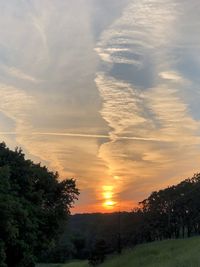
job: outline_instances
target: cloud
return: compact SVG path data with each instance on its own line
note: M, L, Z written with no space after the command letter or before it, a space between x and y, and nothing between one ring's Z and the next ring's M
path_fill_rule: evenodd
M109 135L99 135L93 134L75 133L57 132L30 132L25 135L32 136L45 136L64 137L72 137L76 138L82 137L80 138L105 139L109 139L112 137ZM148 138L132 136L115 136L115 139L120 140L132 140L151 141L161 141L161 138L160 140L156 138ZM0 132L0 134L7 135L17 135L17 132L9 132L3 131L5 132ZM163 139L162 141L164 141Z
M36 77L31 76L28 74L19 69L14 67L10 67L2 66L3 71L4 70L10 75L18 79L20 79L28 81L34 83L38 83L41 81L35 78Z
M145 118L140 114L142 110L140 105L141 101L140 95L132 88L130 84L124 82L118 81L111 77L107 77L102 73L97 75L96 80L95 80L101 96L103 100L103 107L101 111L101 115L113 130L110 134L114 135L118 135L121 133L125 133L128 128L132 126L140 124L145 122Z
M159 76L163 79L169 80L173 82L182 83L186 83L187 81L187 80L183 78L180 74L174 71L164 71L160 73L159 72Z
M130 184L139 183L152 183L148 188L141 187L140 197L145 196L145 192L153 189L153 184L156 189L162 186L167 185L171 182L177 181L183 177L189 175L191 171L198 170L200 140L199 136L200 128L200 122L192 118L187 105L183 100L178 90L169 87L164 83L155 88L150 89L143 94L142 103L143 107L151 116L147 117L144 115L143 120L147 123L140 123L138 128L138 121L133 119L131 126L134 134L140 138L131 140L131 138L124 139L122 138L117 139L115 135L119 134L119 137L126 133L126 128L120 127L120 132L114 130L119 128L115 121L109 123L115 127L113 130L115 138L112 138L112 129L110 135L112 141L101 145L99 152L99 157L105 160L109 170L110 182L115 175L120 176L123 181L118 188L119 191L128 188ZM124 118L123 113L118 112L118 122ZM115 114L111 108L110 112ZM108 118L112 120L112 115ZM130 200L133 195L129 195ZM114 95L111 99L115 100ZM134 185L132 189L134 193ZM138 113L135 111L134 115Z
M0 84L0 96L1 94L0 101L0 111L10 118L16 123L17 127L16 126L17 132L21 130L27 128L25 127L28 115L28 112L32 111L34 103L34 98L31 96L25 93L24 91L14 87L4 84Z
M173 140L178 142L180 137L182 142L184 138L188 138L197 136L200 124L200 122L193 119L190 114L188 109L188 105L182 101L177 90L168 87L166 84L160 86L149 91L146 95L147 102L151 110L154 115L154 120L158 123L159 127L159 136L165 135L167 137L171 137L173 142Z
M1 136L2 136L4 141L6 141L8 145L11 145L11 147L22 144L23 142L23 136L32 131L32 127L30 121L30 114L34 111L35 107L35 101L34 97L28 94L24 91L18 88L8 85L4 84L0 84L0 112L8 119L12 122L12 126L13 132L4 132L6 131L1 132ZM14 141L13 137L16 138ZM4 128L5 130L5 125Z
M101 95L103 103L101 114L110 127L110 142L102 144L99 150L99 156L107 163L111 185L115 176L119 177L121 182L118 186L119 197L121 191L128 192L128 188L131 186L126 200L136 199L138 197L143 197L151 191L179 180L185 175L187 177L191 171L198 170L200 139L199 140L200 121L193 118L186 91L195 85L176 67L180 59L175 49L183 38L177 31L182 22L182 9L178 2L169 0L164 5L162 0L149 1L145 0L139 1L130 1L120 18L115 21L102 35L96 49L102 61L105 61L108 70L103 73L97 73L96 83ZM136 73L145 79L146 75L146 65L152 68L152 82L146 86L137 84L129 77L129 83L118 77L112 70L117 65L122 74L126 69L123 64L132 65L131 71ZM132 197L137 185L137 197ZM133 135L139 139L130 139Z
M41 37L44 47L44 49L48 52L46 53L50 52L47 50L49 49L48 46L48 40L46 32L46 29L45 29L47 25L45 25L45 16L37 15L34 16L34 15L30 13L30 18L32 22L33 25Z
M0 16L1 31L0 42L0 74L2 81L0 92L0 111L7 119L12 121L12 129L1 128L1 134L23 148L32 158L45 163L55 170L63 171L63 175L67 173L66 158L72 164L73 159L59 155L67 152L68 148L72 150L70 142L72 137L89 139L94 138L94 152L99 139L108 137L97 133L100 127L100 132L104 132L97 122L103 122L98 113L98 102L95 98L93 75L93 70L96 66L97 58L93 50L94 44L90 22L90 6L81 0L73 2L69 1L44 1L32 0L18 3L17 1L1 3ZM57 140L58 144L51 134L55 129ZM76 173L69 168L69 174ZM65 138L60 134L66 131ZM87 149L84 145L87 154Z
M198 49L200 40L197 33L199 8L196 0L189 3L170 0L125 0L127 6L118 2L80 0L74 1L32 0L27 2L14 0L0 3L0 32L0 74L1 78L0 93L0 113L1 118L0 133L4 140L13 146L22 146L32 159L46 163L51 169L60 171L62 177L69 176L78 177L78 183L83 191L81 211L90 205L94 211L99 203L102 186L114 185L113 197L120 198L130 207L133 199L133 204L154 189L172 183L198 169L200 140L199 135L200 130L198 112L194 111L193 104L196 100L196 111L198 111L198 94L199 66ZM101 34L96 44L96 39L104 26L108 27ZM110 14L107 10L112 10L112 6L121 6ZM92 205L86 194L92 198ZM117 13L121 15L113 21ZM119 10L123 6L125 10Z
M114 22L109 28L104 31L97 46L96 51L104 62L116 64L129 64L134 65L139 68L143 67L145 63L145 58L148 57L148 52L156 54L160 52L155 50L161 47L166 47L171 40L171 39L175 34L172 27L169 27L176 21L176 12L175 8L176 4L169 0L165 4L165 8L163 8L163 4L161 0L152 1L144 0L137 0L135 1L130 1L130 4L125 9L121 17Z

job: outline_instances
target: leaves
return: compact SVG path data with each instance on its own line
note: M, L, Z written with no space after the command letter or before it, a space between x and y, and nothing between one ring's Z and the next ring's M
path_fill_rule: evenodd
M66 220L71 208L78 197L79 193L74 179L59 181L57 173L50 172L47 168L33 162L25 159L21 149L16 149L12 152L4 143L0 143L0 233L0 267L8 266L9 267L13 266L29 267L34 266L34 260L55 241L62 227Z

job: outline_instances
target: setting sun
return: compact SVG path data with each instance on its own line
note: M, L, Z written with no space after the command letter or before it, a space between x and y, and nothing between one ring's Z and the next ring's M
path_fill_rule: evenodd
M107 209L111 209L115 207L113 206L115 206L117 202L113 200L114 191L114 187L112 186L103 186L102 190L103 188L103 190L102 194L104 199L103 206L103 207Z
M105 199L111 199L113 195L113 193L111 192L104 192L103 195Z
M116 202L111 200L106 200L108 201L104 202L103 206L107 208L113 208L116 204Z

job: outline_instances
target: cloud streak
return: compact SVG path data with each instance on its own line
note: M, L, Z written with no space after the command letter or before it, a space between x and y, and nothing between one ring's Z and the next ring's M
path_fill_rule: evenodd
M111 139L111 136L109 135L98 135L92 134L74 133L66 133L60 132L62 133L56 132L26 132L28 133L24 133L24 135L31 136L46 136L65 137L70 137L85 138L104 139ZM147 138L132 136L116 136L115 139L118 140L130 140L149 141L154 141L156 142L165 141L167 142L168 140L161 139L155 138L150 138L152 137ZM15 132L0 132L1 135L16 135L19 133Z
M111 77L107 77L106 75L102 74L98 74L96 80L95 80L101 96L103 100L103 107L101 111L101 115L112 129L110 132L111 139L119 138L121 135L125 135L130 132L131 127L145 123L146 119L142 115L142 110L141 106L142 100L141 96L137 92L137 90L133 89L130 84L126 83L122 81L119 81Z
M31 76L28 74L19 69L14 67L10 67L2 66L2 69L6 71L9 75L14 77L18 79L20 79L34 83L38 83L41 82L41 81L32 76Z

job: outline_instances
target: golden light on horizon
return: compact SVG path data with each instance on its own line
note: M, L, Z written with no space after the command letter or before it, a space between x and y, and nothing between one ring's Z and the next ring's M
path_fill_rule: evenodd
M104 202L103 205L105 208L109 208L110 209L114 208L114 206L115 206L117 202L110 200L108 200Z
M103 186L103 192L102 194L104 199L103 206L103 207L107 209L111 209L115 207L113 206L115 206L117 202L113 200L113 198L114 192L113 194L114 187L109 185L110 186Z

